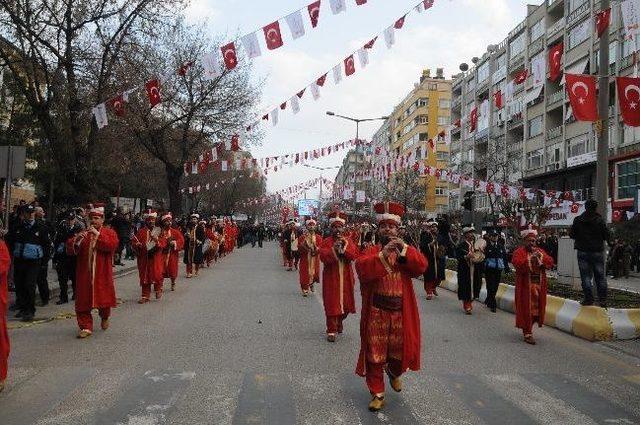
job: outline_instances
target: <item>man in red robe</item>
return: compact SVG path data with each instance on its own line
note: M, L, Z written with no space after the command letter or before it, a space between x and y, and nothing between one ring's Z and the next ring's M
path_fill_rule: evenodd
M372 397L368 410L379 411L384 405L384 370L388 375L393 389L398 392L403 388L399 377L407 370L419 370L421 353L420 332L420 320L412 280L424 273L427 267L427 260L418 250L398 237L398 229L405 209L400 203L385 202L374 206L379 223L379 244L366 249L356 261L355 266L360 281L362 300L362 308L360 328L361 344L356 373L366 378L366 382Z
M319 252L318 250L322 243L322 237L316 233L317 223L315 219L310 219L305 222L307 232L298 238L298 246L300 258L299 276L299 280L303 296L307 297L310 290L313 291L313 284L319 282L320 270L320 260L318 256Z
M156 297L156 299L160 299L162 295L164 267L162 252L166 247L167 242L165 238L161 238L161 229L156 226L157 212L152 211L148 211L144 214L145 226L140 229L134 237L131 245L136 252L138 270L141 289L141 297L138 303L144 304L150 301L151 287L153 285Z
M166 243L162 250L163 272L163 278L169 278L171 281L171 291L175 291L175 286L178 273L179 255L180 251L184 248L184 238L180 230L172 227L173 219L172 214L169 212L161 217L162 231L159 238L160 240L164 240Z
M8 249L4 241L0 240L0 393L4 388L8 370L8 359L10 351L10 344L6 321L8 305L8 285L7 276L11 261Z
M323 301L326 316L327 338L328 342L335 342L337 334L343 332L343 322L350 312L355 314L354 277L351 263L358 257L359 253L355 243L349 238L344 236L343 232L347 217L344 213L336 211L329 214L329 221L332 235L324 239L319 251L320 259L324 266L322 275Z
M512 263L516 271L515 282L515 295L516 327L522 329L525 343L534 345L535 341L532 334L534 322L541 328L544 323L546 305L547 285L546 270L551 269L554 263L552 258L542 249L536 246L538 231L531 225L520 233L523 238L523 245L513 252Z
M114 230L104 226L104 207L95 203L89 213L90 225L87 230L79 233L67 241L66 248L68 254L77 256L76 279L75 308L77 321L79 328L78 338L86 338L92 335L93 327L92 309L97 308L101 319L101 329L108 330L111 308L117 306L112 265L114 255L119 243L118 237Z

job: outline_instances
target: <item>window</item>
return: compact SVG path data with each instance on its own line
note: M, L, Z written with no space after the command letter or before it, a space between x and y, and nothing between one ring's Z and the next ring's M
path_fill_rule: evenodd
M428 98L420 98L418 101L418 107L423 107L428 106Z
M422 159L422 150L419 146L415 151L415 160L419 160Z
M451 106L451 100L449 99L440 99L439 102L439 108L442 109L449 109Z
M419 141L428 141L428 133L419 133Z
M625 125L624 128L622 145L634 144L640 142L640 127L631 127ZM612 146L612 144L609 145Z
M446 196L447 194L447 189L443 187L436 187L435 190L435 195L438 196Z
M577 46L589 38L592 22L589 18L583 22L577 25L570 30L568 36L568 48L571 49Z
M406 150L412 146L413 146L414 142L413 138L408 140L403 144L403 150Z
M528 152L526 156L527 163L527 167L529 170L536 169L542 167L543 163L543 152L542 148L531 152Z
M477 70L477 79L479 84L483 82L488 79L489 75L489 65L490 65L489 61L487 61L481 65L480 66Z
M630 55L635 51L635 47L636 45L635 40L624 40L623 44L623 48L622 57L625 58Z
M449 125L450 123L450 117L446 116L439 116L438 119L438 125L443 126Z
M551 164L560 163L563 158L563 148L562 144L555 144L546 148L546 152L547 164Z
M447 161L448 159L448 152L439 151L435 154L437 155L437 160L440 161Z
M429 83L428 86L428 90L431 91L437 91L438 89L438 84L436 83Z
M570 158L588 153L595 151L595 143L588 133L580 136L572 138L568 142L568 150L567 157Z
M544 20L542 19L531 26L530 31L530 40L531 42L535 41L543 35L545 31L544 24Z
M525 47L525 34L524 32L520 34L509 43L510 55L511 58L515 58L517 56L521 53L522 53Z
M542 134L543 118L542 114L530 120L529 121L528 126L529 136L530 138L535 137L541 134Z
M418 124L425 125L423 124L428 124L428 116L426 115L421 115L417 117Z
M637 192L638 188L640 188L640 159L632 159L632 160L617 164L617 175L618 179L617 184L617 198L622 199L633 198Z
M460 152L456 152L451 155L450 163L453 165L460 165L461 163L461 154Z
M589 0L569 0L569 13L573 12Z
M496 68L499 69L506 66L507 58L506 52L497 58L496 63Z

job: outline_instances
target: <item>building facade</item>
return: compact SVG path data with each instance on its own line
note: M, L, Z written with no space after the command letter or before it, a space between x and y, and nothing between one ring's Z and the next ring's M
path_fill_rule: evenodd
M527 17L510 31L506 39L496 45L490 45L481 58L475 58L473 68L454 77L452 89L452 122L461 121L461 126L452 132L451 167L456 171L471 175L475 178L521 184L526 187L564 191L576 191L578 200L592 197L595 184L597 134L592 123L576 122L571 112L563 78L553 82L548 79L548 58L550 49L562 42L564 46L562 71L574 74L603 74L598 68L598 38L594 28L595 15L601 8L598 0L547 0L538 6L527 5ZM634 201L628 197L640 183L640 131L622 124L617 103L614 75L626 76L633 74L633 42L624 41L619 3L613 2L610 28L610 66L607 72L610 77L609 135L612 208L627 208ZM495 92L505 93L507 83L524 70L529 70L529 75L524 83L515 86L512 102L498 109L494 100ZM530 65L544 58L547 77L541 87L534 87ZM475 107L480 113L476 132L469 132L468 118ZM452 193L450 207L457 207L461 193ZM477 197L476 208L487 208L487 198Z

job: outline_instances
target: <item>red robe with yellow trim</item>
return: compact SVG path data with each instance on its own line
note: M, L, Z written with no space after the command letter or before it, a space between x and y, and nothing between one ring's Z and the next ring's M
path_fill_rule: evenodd
M75 308L76 312L87 312L95 308L115 307L117 305L112 265L114 253L118 246L119 241L114 229L102 226L96 239L90 232L80 241L79 245L75 245L75 236L68 240L66 246L67 253L77 256L76 261L76 275Z
M528 331L536 320L540 328L543 326L545 317L547 289L547 284L546 269L552 268L554 263L552 258L542 249L537 247L533 249L539 251L543 254L542 262L542 266L538 266L535 262L530 262L530 257L531 253L521 246L514 251L512 259L512 263L515 269L515 301L516 327ZM539 275L540 285L534 285L530 283L532 273ZM536 294L532 294L532 290L537 292L537 304L531 304L536 301ZM535 315L538 319L534 320Z
M359 253L357 248L354 242L347 238L345 253L340 259L332 248L335 242L333 237L330 236L324 239L319 251L320 258L324 266L322 276L322 282L323 302L326 316L337 316L356 312L354 293L354 275L351 263L358 257Z
M6 380L8 369L8 359L10 351L10 342L6 323L8 304L8 285L7 276L11 261L8 249L4 241L0 241L0 382Z
M367 333L367 326L373 301L374 289L381 280L389 278L395 278L402 280L402 320L403 342L402 370L420 370L421 346L420 321L416 298L414 293L412 279L422 275L427 267L428 263L425 257L415 248L408 245L404 264L394 259L387 261L381 258L381 245L375 245L365 250L356 261L355 266L359 278L362 298L362 307L360 327L361 345L356 369L356 373L361 376L366 376L366 357L369 341Z
M147 250L147 241L151 239L150 234L152 230L145 226L140 229L136 234L134 239L132 245L136 252L137 265L139 274L140 285L158 283L163 282L164 269L164 265L162 252L167 244L166 238L159 237L154 251L150 254Z
M170 228L168 231L163 229L160 239L165 239L166 244L162 251L163 271L163 278L169 278L174 282L178 275L180 251L184 248L184 237L182 233L179 229ZM175 245L170 243L170 241L174 241Z
M316 255L312 255L308 247L310 242L307 241L308 237L310 241L310 235L301 235L298 239L298 248L300 256L299 273L300 285L303 290L308 288L312 283L319 282L320 270L320 259L318 251L316 251ZM321 236L315 232L313 242L317 249L321 247L323 241Z

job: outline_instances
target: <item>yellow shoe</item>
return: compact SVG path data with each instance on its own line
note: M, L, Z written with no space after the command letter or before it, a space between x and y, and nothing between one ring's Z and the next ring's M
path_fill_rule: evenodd
M331 333L327 335L327 341L331 342L335 342L336 340L336 334L332 333Z
M307 290L304 290L302 293L303 297L307 297L309 293Z
M91 336L92 334L93 333L89 330L85 329L79 331L77 338L82 339L84 339Z
M371 401L368 406L369 411L376 412L380 410L384 407L384 395L380 396L374 395Z

